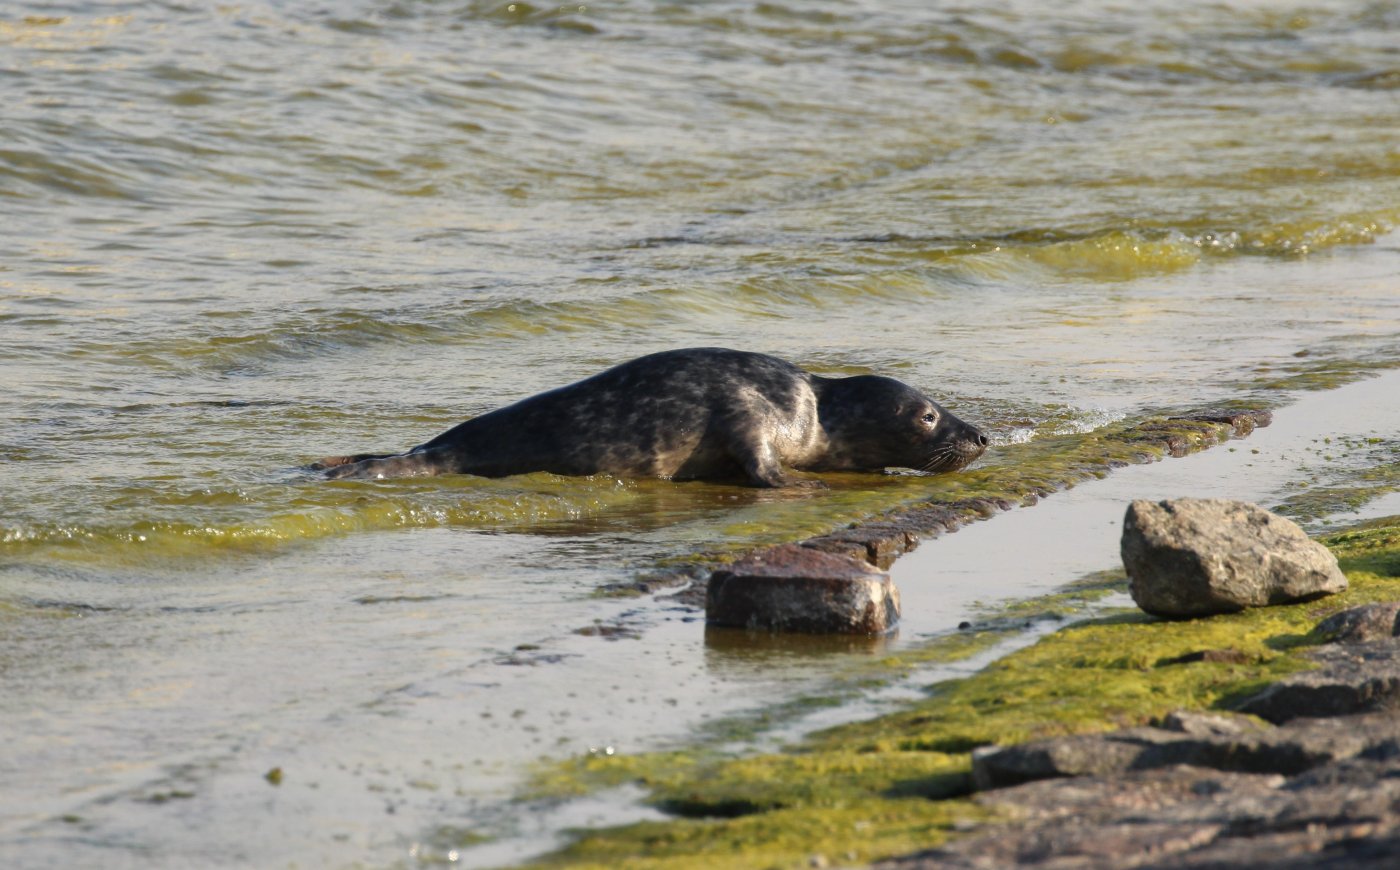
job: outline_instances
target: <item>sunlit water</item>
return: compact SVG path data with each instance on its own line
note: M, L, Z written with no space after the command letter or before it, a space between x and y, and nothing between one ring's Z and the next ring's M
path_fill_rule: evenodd
M1015 445L1172 409L1267 395L1262 385L1303 365L1395 362L1400 311L1400 3L1178 3L966 4L888 3L405 3L69 4L0 13L0 539L0 854L19 864L392 864L449 828L491 835L512 824L502 800L532 758L682 740L705 720L807 686L842 655L750 658L706 644L695 614L652 605L639 639L575 634L634 606L592 594L685 553L807 534L939 488L938 480L842 474L827 492L761 494L730 486L548 477L328 484L296 471L326 453L408 448L466 417L651 350L703 343L771 352L826 374L885 372L917 384L996 435L1000 462L1016 463ZM989 575L986 598L1016 595ZM916 634L943 626L909 613Z

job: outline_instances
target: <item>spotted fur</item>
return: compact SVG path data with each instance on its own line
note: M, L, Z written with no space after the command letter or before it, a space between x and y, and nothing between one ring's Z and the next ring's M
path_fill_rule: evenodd
M472 419L401 455L364 454L326 459L313 466L333 478L369 478L464 473L492 477L539 471L568 475L610 474L625 477L656 477L674 479L746 479L753 485L775 487L789 483L784 470L878 470L889 466L949 472L966 466L985 451L987 437L908 385L887 377L824 378L772 356L717 348L693 348L650 354L567 386L552 390Z

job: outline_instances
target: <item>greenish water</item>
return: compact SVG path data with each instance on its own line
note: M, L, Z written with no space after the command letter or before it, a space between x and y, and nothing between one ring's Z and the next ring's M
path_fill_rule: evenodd
M464 418L651 350L708 343L771 352L828 375L881 371L917 384L996 436L991 462L1016 463L1018 445L1192 405L1280 399L1278 390L1329 383L1333 372L1400 363L1400 3L1033 4L640 2L579 4L400 2L197 4L81 3L0 12L0 394L0 725L12 748L0 758L0 854L15 864L255 865L407 862L423 833L449 824L490 829L522 767L538 756L685 738L705 717L768 701L821 674L821 658L744 668L706 645L692 613L652 608L671 627L613 641L573 630L630 613L592 591L691 552L802 534L951 485L926 478L841 475L826 492L764 494L717 485L545 477L325 484L295 470L323 454L410 447ZM987 598L1016 595L988 577Z

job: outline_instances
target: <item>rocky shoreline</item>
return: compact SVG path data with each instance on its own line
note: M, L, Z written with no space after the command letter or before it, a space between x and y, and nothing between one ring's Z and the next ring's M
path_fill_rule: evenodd
M882 869L1047 867L1092 870L1129 867L1295 867L1374 868L1395 866L1400 834L1400 600L1356 606L1325 617L1301 637L1274 636L1274 647L1308 647L1294 655L1303 669L1207 712L1184 708L1156 718L1147 725L973 749L970 778L978 805L999 817L1012 819L941 847L874 865ZM1134 501L1124 524L1122 549L1132 596L1144 611L1169 618L1200 617L1345 592L1349 584L1332 552L1306 537L1296 524L1249 504L1217 500ZM1153 667L1249 663L1250 652L1226 646L1160 659Z
M1391 636L1355 644L1342 637L1306 656L1321 667L1284 679L1235 706L1282 723L1277 726L1242 713L1173 712L1151 726L1045 740L973 753L973 779L980 790L975 800L989 811L1017 819L932 850L874 865L881 869L1049 867L1091 870L1130 867L1278 867L1393 868L1400 846L1400 638L1393 637L1396 604L1348 610L1347 617L1374 622L1378 611L1387 615Z
M974 749L970 758L975 802L994 815L1016 819L939 848L875 865L881 869L1048 867L1090 870L1130 867L1306 867L1363 868L1395 866L1400 830L1400 600L1344 609L1320 621L1296 643L1311 647L1295 655L1307 668L1229 702L1222 711L1176 710L1143 726ZM1308 539L1295 524L1252 505L1218 500L1185 500L1132 503L1124 525L1123 554L1135 601L1150 614L1180 618L1317 598L1348 589L1333 553ZM1230 647L1199 650L1160 661L1154 667L1178 667L1196 663L1248 663L1250 653ZM1290 646L1288 637L1276 637L1275 646Z
M620 785L638 786L667 819L582 831L568 846L538 860L540 866L732 867L793 866L1068 867L1264 865L1293 855L1361 862L1373 847L1383 855L1394 832L1390 758L1400 755L1400 732L1385 711L1353 703L1294 722L1235 712L1244 701L1293 684L1301 691L1329 666L1369 655L1381 668L1393 644L1394 612L1364 606L1400 600L1400 517L1320 539L1340 560L1350 588L1337 595L1183 621L1118 611L1065 626L958 679L944 679L895 712L821 730L775 752L733 755L701 746L673 751L570 759L543 770L531 790L535 800L581 795ZM808 562L815 551L879 571L919 542L1129 465L1203 450L1268 424L1268 413L1246 411L1163 418L1096 434L1085 445L1041 447L1055 462L973 471L938 498L799 542L704 558L642 580L634 591L653 592L679 581L689 587L668 597L690 607L703 607L707 576L757 557L779 574L785 558ZM1035 612L1060 613L1059 596L1073 595L1072 613L1109 591L1128 592L1128 582L1096 577L1090 585L1017 605L1017 619L980 621L930 647L878 663L893 676L908 662L954 661L1003 642ZM1010 763L1021 751L1064 761L997 778L993 758ZM1075 768L1068 750L1077 740L1094 763ZM1362 683L1354 698L1389 697Z
M1298 868L1390 868L1400 853L1400 759L1396 758L1400 719L1390 712L1297 722L1271 732L1258 732L1242 745L1268 744L1272 752L1248 754L1251 770L1231 770L1198 757L1195 763L1125 770L1111 774L1042 780L988 793L978 800L990 809L1018 816L1018 821L951 842L940 849L875 864L880 869L1033 867L1078 868ZM1215 761L1228 758L1234 737L1174 735L1222 751ZM1223 725L1193 723L1185 727L1219 728ZM1110 743L1127 735L1105 737Z
M1339 560L1350 588L1324 598L1179 621L1124 611L1067 625L961 678L938 682L897 712L819 731L780 751L735 757L678 752L577 759L550 772L579 793L626 783L640 785L669 819L582 832L576 841L539 861L540 866L734 867L773 866L985 867L1290 866L1380 867L1400 841L1400 719L1392 705L1400 694L1400 639L1393 636L1400 607L1400 518L1391 517L1320 539ZM984 631L974 627L956 638L973 642Z

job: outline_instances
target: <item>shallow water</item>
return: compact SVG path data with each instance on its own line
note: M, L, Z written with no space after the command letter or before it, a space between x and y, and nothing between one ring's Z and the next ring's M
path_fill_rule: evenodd
M0 854L31 865L67 860L144 865L395 862L444 824L493 833L501 796L532 757L682 739L709 717L753 706L820 677L826 658L771 652L767 681L705 643L699 622L612 640L573 632L632 607L592 593L680 555L807 534L952 485L937 479L838 474L829 491L766 494L720 485L548 477L326 484L295 470L325 453L410 447L466 417L653 349L712 343L774 353L826 374L884 371L921 386L997 436L990 462L1017 463L1016 445L1192 405L1280 399L1277 391L1329 372L1399 362L1400 3L1206 4L1072 2L1048 16L1035 4L637 2L562 6L446 0L431 3L70 4L0 17L0 203L0 462L0 696ZM620 674L642 674L675 692L639 695ZM1015 595L1014 582L987 576L987 599Z

